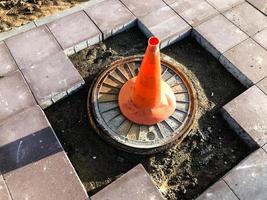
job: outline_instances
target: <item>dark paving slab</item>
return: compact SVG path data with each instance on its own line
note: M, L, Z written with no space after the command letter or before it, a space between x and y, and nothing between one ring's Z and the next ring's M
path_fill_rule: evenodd
M248 38L248 36L223 16L219 15L203 23L196 27L195 28L192 34L201 45L206 49L215 57L218 59L220 55L238 44L244 40Z
M232 8L241 3L245 2L245 0L222 0L224 1L220 0L207 0L207 2L211 4L214 7L220 12L223 12Z
M36 103L33 96L30 91L27 85L20 72L16 71L9 76L4 77L0 79L0 123L7 118L24 109L31 106L35 105Z
M134 15L138 17L147 15L148 14L153 11L163 7L167 5L161 0L146 1L142 0L121 0L121 1Z
M267 17L252 6L248 3L245 2L241 4L228 11L224 14L227 18L242 30L250 36L252 36L266 27L267 27Z
M196 26L206 21L212 17L220 13L209 4L204 0L183 0L181 1L174 1L176 2L170 5L184 20L185 20L192 26Z
M241 83L248 87L258 82L267 76L267 51L253 40L249 39L234 47L230 50L226 52L221 56L220 61Z
M164 7L156 10L152 12L145 16L139 18L138 21L138 25L147 37L149 37L153 35L159 37L161 41L160 47L163 48L177 41L182 39L190 34L191 26L189 25L178 15L170 8L170 7L166 6Z
M84 83L84 81L69 59L62 51L58 53L53 55L41 62L35 64L28 68L21 70L34 95L39 105L43 108L45 108L49 106L53 103L67 96L67 94L71 91L73 87L77 89L79 87Z
M261 31L255 35L253 37L254 40L267 50L267 28L265 28L265 29Z
M223 180L219 180L221 181L218 181L199 196L196 200L238 200L238 199L228 186Z
M128 172L109 185L93 196L90 198L93 200L148 200L163 200L163 198L156 187L153 183L148 174L145 170L141 164L139 164Z
M248 2L259 10L266 15L267 15L267 0L247 0Z
M92 45L101 41L101 33L95 25L86 14L82 11L80 11L64 17L52 22L47 25L63 49L69 54L70 48L75 49L76 53L89 45Z
M261 200L266 199L267 195L267 153L261 148L251 154L244 160L234 168L223 178L229 186L238 197L239 199L246 200Z
M130 27L134 26L136 18L120 1L116 0L106 0L97 3L85 9L86 12L89 16L92 19L102 32L105 39Z
M6 40L6 43L20 69L28 68L34 64L41 61L57 52L61 50L61 48L56 41L53 36L48 29L44 26L36 28L35 28L31 30L17 35Z
M6 46L4 42L0 42L0 77L17 70L18 69L15 62Z
M0 199L3 200L12 200L10 195L8 191L8 189L5 183L1 174L0 175Z
M0 162L1 164L0 169L1 173L6 173L24 166L50 155L63 150L54 132L48 122L43 112L39 106L33 106L9 118L3 122L0 126Z
M257 86L253 86L230 102L223 107L223 112L226 119L230 124L245 141L252 146L262 146L267 143L267 97Z
M257 82L257 86L267 95L267 77L265 78L258 83Z
M48 200L87 200L88 198L87 194L77 175L72 166L68 158L64 152L59 152L34 163L10 172L3 175L5 179L8 186L9 190L12 195L13 200L20 200L24 199L41 200L47 199Z

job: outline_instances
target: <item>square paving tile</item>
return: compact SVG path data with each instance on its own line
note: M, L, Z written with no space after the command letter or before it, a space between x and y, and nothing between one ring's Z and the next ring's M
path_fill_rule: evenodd
M177 13L191 25L194 26L196 26L214 16L218 14L218 11L215 9L209 4L204 0L180 0L182 1L177 1L174 3L170 5Z
M248 39L241 43L230 50L226 52L221 56L220 61L241 83L248 87L258 82L267 76L267 51L259 45L252 39Z
M161 42L161 48L162 48L173 43L178 40L181 39L190 34L191 27L179 16L170 8L170 7L166 6L164 7L159 9L152 12L145 16L139 18L138 21L138 25L141 29L148 37L154 35L160 38Z
M59 43L64 50L67 50L72 47L73 48L77 51L83 49L78 47L83 45L85 49L87 46L87 44L92 45L99 42L101 39L101 33L99 30L86 14L82 11L80 11L64 17L52 22L47 25L48 27L56 38Z
M267 27L267 17L255 8L249 4L245 2L246 3L241 4L230 10L225 13L224 14L227 18L242 30L250 36L252 36L266 27Z
M10 38L6 40L6 43L20 69L28 68L37 62L39 62L61 50L61 48L58 44L53 36L48 29L44 26L42 26L20 34Z
M88 7L85 11L96 24L103 33L104 39L105 39L132 26L134 26L136 18L120 1L116 0L105 0Z
M223 12L234 7L239 4L245 2L245 0L222 0L224 1L220 0L207 0L212 6L216 8L219 12Z
M266 15L267 15L267 0L246 0L250 3Z
M266 199L267 195L267 153L261 148L251 154L244 160L234 168L223 178L232 189L239 199L246 200L255 200Z
M4 77L5 78L0 78L0 89L1 87L0 96L0 122L14 114L28 107L32 106L36 104L35 100L28 87L20 72L16 70L12 75Z
M126 7L136 16L138 17L147 15L148 14L153 11L166 6L166 4L161 0L153 0L153 3L152 1L136 0L121 0Z
M55 134L40 107L37 105L24 110L18 114L14 115L3 122L0 126L0 162L1 164L0 169L1 173L6 173L10 171L24 166L41 159L47 156L63 150Z
M18 69L13 58L12 57L4 42L0 42L0 77L5 75L9 73L17 70Z
M131 199L158 200L163 200L163 199L160 193L150 178L149 175L141 164L139 164L128 172L122 176L93 196L90 198L93 200L122 200Z
M258 83L257 82L257 86L267 95L267 77L265 78Z
M266 152L267 154L267 145L266 143L263 147L263 148Z
M267 50L267 28L265 28L265 29L261 31L255 35L254 34L253 39L257 42Z
M257 86L253 86L230 102L223 107L223 112L224 116L231 126L235 128L237 132L249 145L254 146L258 145L263 146L267 141L267 97Z
M74 87L76 88L84 84L84 81L80 75L66 55L62 51L48 58L42 62L34 64L29 68L21 70L32 91L39 105L43 108L47 107L53 103L66 96L70 90Z
M59 152L34 163L10 172L4 175L5 180L12 195L13 200L30 199L37 200L41 199L54 200L87 200L88 198L87 194L77 175L72 166L69 160L64 152Z
M237 27L227 20L224 16L220 15L217 16L203 23L195 28L193 32L193 37L195 37L202 46L208 50L211 54L217 58L223 53L230 49L244 40L248 38L248 36Z
M5 183L1 174L0 175L0 199L3 200L12 200L7 188L6 184Z
M235 195L223 180L219 180L221 181L218 181L199 196L196 200L238 200L238 199Z

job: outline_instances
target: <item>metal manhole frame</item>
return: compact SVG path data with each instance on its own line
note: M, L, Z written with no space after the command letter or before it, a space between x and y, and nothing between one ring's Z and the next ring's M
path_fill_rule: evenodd
M88 117L89 121L93 128L99 136L112 145L118 149L131 153L139 154L143 154L143 155L156 153L165 150L175 144L179 144L187 135L192 128L194 124L196 114L197 110L197 94L194 88L192 83L185 73L179 68L179 64L174 60L167 56L161 53L161 64L166 66L175 72L175 74L179 76L186 87L188 91L189 97L189 102L187 118L181 130L177 130L172 133L176 135L168 139L159 145L155 147L142 148L130 146L120 142L115 138L113 138L109 132L104 127L96 121L97 115L94 110L94 106L98 106L94 99L93 95L96 91L102 85L98 84L111 72L118 67L119 63L141 62L144 56L142 55L137 55L120 58L112 62L100 71L97 76L93 80L89 89L87 100L87 107ZM179 134L176 133L179 132Z

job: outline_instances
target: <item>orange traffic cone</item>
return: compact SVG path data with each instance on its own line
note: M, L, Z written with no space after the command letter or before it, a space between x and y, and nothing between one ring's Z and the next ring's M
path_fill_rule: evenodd
M138 124L148 125L152 125L162 121L168 118L174 112L176 104L175 96L171 88L161 78L161 70L160 57L159 46L160 40L156 37L150 37L148 41L148 46L146 50L144 58L141 64L140 71L137 77L135 77L126 82L121 89L119 95L119 106L121 111L125 117L134 122Z

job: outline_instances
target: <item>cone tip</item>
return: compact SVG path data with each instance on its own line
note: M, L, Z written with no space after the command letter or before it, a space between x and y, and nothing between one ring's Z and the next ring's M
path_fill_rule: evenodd
M149 46L155 46L159 45L160 41L158 37L154 36L153 36L149 38L148 43Z

